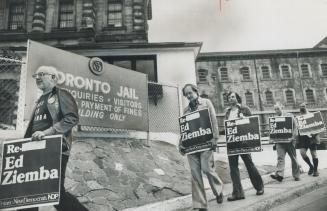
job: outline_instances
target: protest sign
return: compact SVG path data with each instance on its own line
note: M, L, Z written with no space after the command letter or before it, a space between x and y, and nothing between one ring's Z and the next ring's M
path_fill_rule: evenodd
M40 141L31 141L31 139L25 139L6 141L3 142L2 162L0 192L0 210L14 210L17 208L25 208L49 205L54 205L59 203L60 193L60 187L62 140L62 136L57 135L55 136L49 136Z
M325 125L320 112L313 112L311 113L310 113L303 115L297 117L298 127L298 128L300 135L306 135L317 134L324 131L325 129Z
M227 154L229 155L246 154L252 152L257 152L261 151L260 131L259 128L259 120L258 116L251 116L253 117L248 117L240 119L229 120L225 120L224 124L225 124L226 143L227 147Z
M124 129L148 131L148 95L147 76L142 73L112 65L104 62L98 57L89 58L29 40L27 51L27 78L31 79L34 72L41 66L54 66L59 72L59 78L57 85L71 93L77 103L79 111L79 125ZM36 94L26 95L27 112L25 112L25 118L28 119L32 111L33 105L37 98ZM34 80L27 80L27 90L36 90L31 93L36 93L37 88Z
M191 154L197 152L208 150L213 147L211 141L213 137L213 133L211 121L208 109L202 109L204 110L199 110L185 115L179 118L181 137L181 143L184 148L185 146L185 151L182 152L186 154Z
M289 116L279 116L277 117L269 117L269 136L270 140L274 143L285 143L290 142L292 141L293 133L293 117Z

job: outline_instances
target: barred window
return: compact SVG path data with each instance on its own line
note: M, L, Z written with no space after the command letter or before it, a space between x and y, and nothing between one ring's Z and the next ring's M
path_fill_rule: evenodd
M9 30L23 30L25 27L25 4L21 3L11 3L9 9L9 24L8 26Z
M211 79L212 77L213 81L216 81L217 77L217 73L215 72L211 74Z
M282 78L286 79L290 79L291 78L291 74L290 67L289 65L281 65L280 68L282 75L281 73Z
M69 28L74 27L74 2L72 1L60 1L59 6L59 28Z
M270 74L270 70L268 66L261 66L262 78L265 79L270 79L271 78Z
M240 71L242 75L244 81L245 80L251 80L250 71L249 67L243 67L239 69L241 70Z
M221 69L220 67L220 77L221 81L229 81L228 70L226 67L222 67Z
M302 77L307 78L311 77L310 68L309 64L301 64L300 66Z
M289 104L294 104L295 103L294 94L293 90L287 90L285 91L286 103Z
M207 80L208 70L203 69L199 69L198 72L198 81L201 82L207 82Z
M123 5L121 0L108 0L108 11L107 22L109 27L122 27L123 25L123 15L122 13L123 9Z
M248 90L245 94L246 105L251 106L249 107L254 106L253 94L249 91Z
M265 93L266 99L266 103L269 105L273 105L274 104L274 100L273 93L269 90L268 89Z
M307 102L307 103L311 103L311 104L315 103L314 91L312 89L308 89L305 91Z
M325 63L324 63L320 64L320 65L322 73L323 78L324 77L327 77L327 64Z
M223 93L222 95L223 103L224 108L225 107L229 106L228 97L228 93Z

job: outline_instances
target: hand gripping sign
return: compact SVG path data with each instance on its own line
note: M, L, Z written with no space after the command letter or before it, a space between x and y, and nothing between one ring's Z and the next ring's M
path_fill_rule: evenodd
M269 137L271 142L276 143L288 143L292 141L293 133L293 117L289 116L280 116L276 117L269 117Z
M212 144L211 140L213 139L213 133L211 121L208 109L199 110L185 115L179 118L181 137L181 143L184 148L185 146L185 151L182 153L190 154L211 149L212 148Z
M60 186L62 142L62 136L60 135L46 137L41 141L32 141L29 139L24 139L8 141L3 142L2 162L0 192L0 210L14 210L18 208L27 208L58 204L60 196Z
M299 116L296 118L298 123L298 128L300 135L306 135L317 134L324 131L325 129L325 125L320 112L312 112L314 113L310 113L303 115Z
M226 138L227 152L228 156L233 155L242 154L246 154L252 152L258 152L262 151L261 148L260 134L259 125L259 120L258 116L245 117L247 118L229 120L225 120L225 130Z

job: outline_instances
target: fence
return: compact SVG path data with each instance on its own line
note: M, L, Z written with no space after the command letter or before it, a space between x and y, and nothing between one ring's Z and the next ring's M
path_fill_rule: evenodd
M15 130L17 126L18 112L18 105L19 91L22 61L22 57L18 54L14 52L6 50L0 50L0 130Z

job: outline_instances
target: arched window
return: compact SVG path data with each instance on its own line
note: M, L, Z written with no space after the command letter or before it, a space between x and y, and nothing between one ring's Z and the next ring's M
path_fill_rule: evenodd
M280 65L281 77L284 79L290 79L291 77L291 70L290 65Z
M253 94L249 91L248 90L245 94L246 105L250 106L250 107L254 106Z
M243 80L251 80L250 70L249 67L244 67L240 68L240 73L242 74Z
M222 94L223 106L225 107L229 106L228 97L227 98L228 92L227 94L226 92Z
M274 104L274 100L273 93L269 90L268 90L265 92L266 102L268 105L273 105Z
M293 90L287 89L289 90L285 90L286 103L289 104L294 104L295 103L294 94Z
M198 80L200 83L203 82L207 82L207 80L208 70L203 69L199 69L198 72Z
M302 64L300 65L301 73L303 78L309 78L311 77L311 73L309 64Z
M221 67L219 71L220 73L220 77L221 81L229 81L228 70L226 67Z
M271 79L270 70L271 69L267 66L261 66L262 78L263 79Z
M311 103L311 104L315 103L315 99L314 92L312 89L309 89L305 90L305 92L307 103Z

